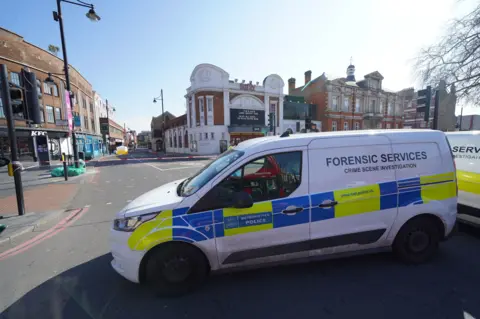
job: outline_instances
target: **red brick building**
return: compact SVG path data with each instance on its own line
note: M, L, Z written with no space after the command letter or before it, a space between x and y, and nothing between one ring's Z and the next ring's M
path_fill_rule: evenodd
M401 99L397 93L384 90L382 86L383 76L377 71L365 75L363 80L356 82L355 77L355 68L352 64L347 67L347 77L329 80L324 73L312 80L312 71L306 71L304 84L297 87L295 78L288 79L289 89L289 95L303 97L306 103L315 104L316 109L314 121L321 121L322 131L337 131L346 130L402 128L403 105Z
M64 63L60 58L26 41L23 37L8 30L0 28L0 64L6 64L8 71L9 81L23 87L22 70L35 73L37 81L36 85L40 104L41 123L29 127L25 119L19 118L15 121L16 133L20 159L24 161L37 160L38 150L35 133L40 132L46 136L51 159L59 159L62 153L72 154L71 140L68 127L66 109L65 79L63 75L53 75L54 85L45 82L49 73L56 74L63 74ZM71 89L75 97L72 113L75 119L75 130L77 134L78 151L85 153L87 157L97 156L102 148L103 141L97 130L99 123L95 120L95 116L92 85L71 65L69 69ZM6 120L0 100L0 156L8 156L10 151L10 143L8 137Z

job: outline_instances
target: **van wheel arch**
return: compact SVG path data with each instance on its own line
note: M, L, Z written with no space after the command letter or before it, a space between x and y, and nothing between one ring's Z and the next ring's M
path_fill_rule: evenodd
M434 214L430 213L423 213L412 217L403 224L399 231L408 223L414 220L420 219L424 219L429 220L433 223L441 236L441 240L445 238L445 234L446 228L444 223L440 217Z
M211 267L210 262L206 255L199 247L188 242L182 241L170 241L168 242L161 243L153 247L149 250L147 252L141 261L139 269L139 282L143 285L146 281L146 266L151 256L157 251L161 249L165 249L167 247L176 246L180 247L185 246L193 247L196 250L203 256L208 267L208 272L210 272Z

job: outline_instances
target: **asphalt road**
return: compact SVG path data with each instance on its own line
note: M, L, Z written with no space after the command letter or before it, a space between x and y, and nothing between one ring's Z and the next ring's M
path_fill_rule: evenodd
M440 253L434 262L416 267L400 264L389 254L383 254L242 272L212 277L201 290L179 299L163 299L155 296L145 287L128 282L111 270L108 235L113 216L131 200L148 190L167 182L188 176L200 168L207 161L175 162L160 162L147 153L136 152L124 160L106 161L99 163L95 177L85 184L72 202L72 207L88 207L80 218L57 234L16 255L0 260L0 319L47 318L212 318L413 318L480 318L480 239L473 234L460 233L442 245Z

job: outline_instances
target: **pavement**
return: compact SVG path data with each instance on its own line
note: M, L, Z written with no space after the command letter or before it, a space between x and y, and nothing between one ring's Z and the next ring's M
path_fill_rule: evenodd
M129 155L127 160L116 158L100 161L95 167L96 173L86 178L69 204L69 210L64 211L32 232L20 236L11 243L0 245L0 319L53 318L58 319L69 318L207 318L391 318L480 318L480 297L479 293L480 273L480 234L473 229L464 229L442 244L439 254L431 263L417 266L409 266L399 263L389 253L248 271L214 276L199 290L189 295L174 299L159 298L144 286L131 283L114 272L110 265L111 258L108 241L110 227L115 214L132 200L144 192L168 182L189 176L207 164L206 160L178 161L149 160L150 153L138 151Z

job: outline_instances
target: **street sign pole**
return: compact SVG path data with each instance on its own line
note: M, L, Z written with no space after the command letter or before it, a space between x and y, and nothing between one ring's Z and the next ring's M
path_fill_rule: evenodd
M8 134L10 138L11 158L12 162L8 165L13 165L13 173L15 185L18 213L20 215L24 215L25 211L23 191L21 176L21 166L18 160L18 150L16 137L14 123L13 114L10 96L10 91L8 81L8 77L7 68L5 64L0 64L0 74L1 96L3 106L7 121L8 130Z

